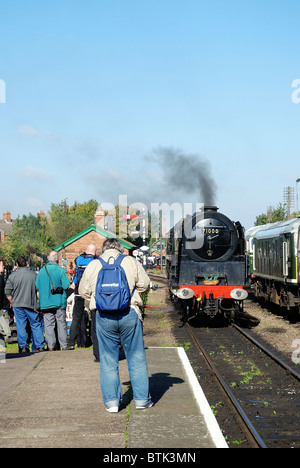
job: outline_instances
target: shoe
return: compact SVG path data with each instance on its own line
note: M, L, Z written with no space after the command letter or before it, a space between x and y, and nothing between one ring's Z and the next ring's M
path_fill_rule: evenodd
M73 345L68 344L65 348L62 349L64 350L75 350L75 346Z
M24 346L24 347L19 348L19 353L29 353L30 351L28 347Z
M112 406L114 407L106 408L106 410L110 413L118 413L119 409L119 407L117 406Z
M137 410L146 409L154 406L154 403L152 401L148 402L145 406L136 406L136 408Z
M36 353L43 352L46 350L44 348L40 348L34 351L32 352Z

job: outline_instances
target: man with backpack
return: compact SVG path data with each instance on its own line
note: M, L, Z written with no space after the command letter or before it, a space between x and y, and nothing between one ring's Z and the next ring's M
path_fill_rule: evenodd
M142 318L140 308L143 304L139 294L148 290L150 281L145 271L135 258L123 255L124 249L122 245L116 238L106 239L102 247L102 254L100 258L93 261L86 268L79 285L79 294L84 298L90 301L90 310L96 314L96 326L100 357L100 376L103 401L107 411L113 413L118 412L122 399L122 391L119 374L119 350L122 344L126 356L136 409L144 409L153 406L149 390L149 382L143 337Z

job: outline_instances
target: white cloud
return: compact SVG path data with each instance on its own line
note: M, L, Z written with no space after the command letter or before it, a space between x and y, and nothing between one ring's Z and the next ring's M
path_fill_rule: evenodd
M50 180L52 179L52 175L47 171L41 168L33 167L31 166L27 166L21 170L18 174L20 178L35 180L43 181Z
M18 127L18 133L26 135L34 136L38 134L38 131L34 128L30 126L25 124Z
M118 171L113 171L109 170L108 172L107 170L107 175L110 180L121 180L123 177L122 173Z

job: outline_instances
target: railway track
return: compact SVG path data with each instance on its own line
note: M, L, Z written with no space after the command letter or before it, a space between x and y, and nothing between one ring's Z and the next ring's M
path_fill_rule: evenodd
M190 319L188 324L182 325L180 310L174 310L172 316L174 320L174 333L179 342L186 347L187 354L209 402L216 414L217 419L231 447L288 448L300 448L300 400L299 373L277 357L267 344L262 345L254 338L251 331L236 325L213 328L208 321L206 327L196 319ZM167 286L166 278L150 274L153 284L158 283L162 286Z
M187 328L194 342L200 351L226 395L245 430L245 434L252 447L269 448L300 447L300 406L299 375L294 371L276 358L270 351L248 336L247 332L236 326L223 328L198 328L188 323Z

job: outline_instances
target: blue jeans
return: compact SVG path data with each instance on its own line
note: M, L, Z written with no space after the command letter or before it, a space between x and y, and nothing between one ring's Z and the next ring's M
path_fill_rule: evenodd
M122 400L122 389L119 374L119 351L122 344L127 360L129 374L133 391L133 395L136 406L143 406L148 404L151 400L149 389L149 379L143 339L143 331L142 324L135 310L131 308L129 312L113 314L109 314L97 311L96 316L96 327L100 358L100 381L104 405L108 408L115 406L119 406Z
M30 309L21 307L14 307L14 312L16 324L18 339L18 343L20 348L25 347L29 347L27 330L26 332L27 320L28 320L31 328L32 334L32 351L35 351L45 346L45 342L44 338L42 321L39 316L36 312Z

